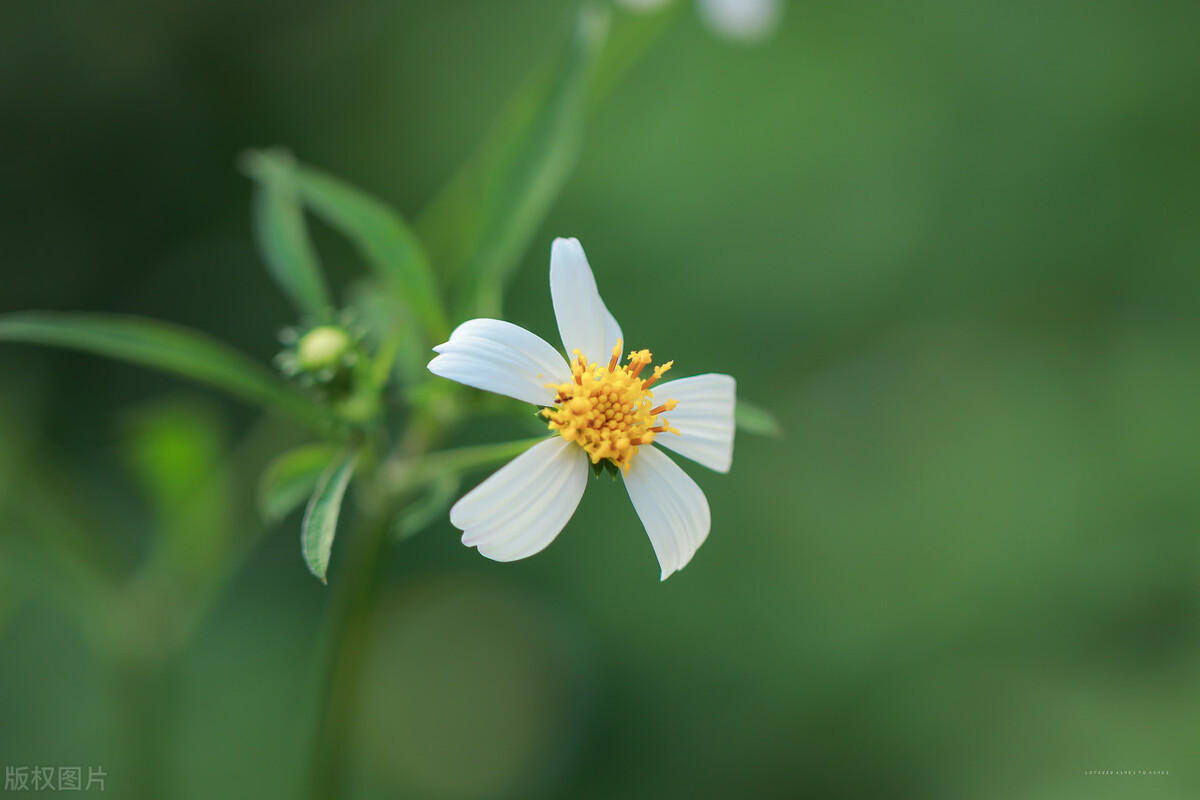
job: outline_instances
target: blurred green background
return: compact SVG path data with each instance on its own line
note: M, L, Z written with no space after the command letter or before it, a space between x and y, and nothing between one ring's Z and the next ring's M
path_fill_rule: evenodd
M687 467L711 499L713 533L687 570L665 582L621 485L596 481L560 539L535 559L498 565L463 547L447 520L390 551L355 746L354 796L421 798L571 797L1196 798L1200 693L1200 49L1200 5L1189 2L920 0L905 4L791 2L777 36L755 48L718 40L688 10L593 114L580 164L507 293L507 318L554 340L546 272L551 238L578 235L630 343L676 361L678 373L731 372L742 394L777 413L788 431L782 441L739 436L731 475ZM31 308L128 312L194 325L267 361L292 314L259 263L249 224L250 183L234 166L243 148L278 144L415 215L469 152L515 88L564 33L564 4L542 0L493 2L10 0L0 7L0 312ZM158 780L178 798L298 796L307 774L323 614L332 592L308 575L297 548L297 517L265 534L253 510L254 481L274 451L300 436L247 408L157 374L84 356L4 344L0 357L0 766L103 766L109 796L130 796ZM114 655L95 643L114 622L73 595L74 556L101 549L129 574L165 511L152 501L156 458L183 459L198 472L156 495L220 484L219 501L199 496L180 533L246 543L248 555L163 667L139 675L128 653L168 646L134 584L126 602L136 635ZM317 241L339 285L362 269L343 241L318 228ZM147 452L145 430L182 418L176 455ZM1170 770L1169 776L1087 775L1086 770ZM499 440L512 432L481 427L470 439ZM147 738L147 716L168 733Z

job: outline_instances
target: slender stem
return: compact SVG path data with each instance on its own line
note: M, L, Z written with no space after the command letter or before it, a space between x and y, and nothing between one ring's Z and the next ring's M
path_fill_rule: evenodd
M336 579L339 593L331 607L324 649L330 659L321 678L317 727L313 734L310 791L313 800L324 800L344 796L350 746L359 704L359 679L368 654L371 611L378 588L383 552L394 513L406 498L405 494L380 491L382 467L365 476L359 487L361 504L367 512L359 537L350 537L354 545L346 560L346 566ZM434 438L436 425L429 418L417 417L389 460L419 460Z
M339 594L331 610L332 622L326 645L331 657L322 680L323 690L318 700L319 708L311 761L311 797L320 800L344 796L349 750L359 702L359 679L368 652L371 609L378 586L382 552L389 520L386 515L367 519L347 560L346 567L338 577Z

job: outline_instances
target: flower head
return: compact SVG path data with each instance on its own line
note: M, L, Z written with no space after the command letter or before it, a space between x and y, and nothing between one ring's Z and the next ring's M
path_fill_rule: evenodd
M614 347L607 368L589 362L579 350L575 350L571 380L550 387L556 390L556 402L553 408L545 408L541 414L549 420L549 429L558 432L565 440L577 442L587 453L594 465L607 458L627 474L632 461L640 446L653 442L658 433L669 432L678 435L678 430L669 426L666 419L658 426L658 415L677 407L677 401L672 399L654 408L654 393L649 389L672 365L672 361L655 368L652 375L645 378L638 377L653 358L649 350L630 352L626 366L620 366L621 341Z
M545 548L565 526L582 497L590 465L607 461L617 468L659 560L663 579L687 564L708 535L711 520L707 500L695 482L657 447L661 445L719 472L730 470L734 429L735 380L727 375L707 374L659 383L673 362L653 366L650 350L631 351L622 359L624 340L619 325L602 301L582 247L576 239L556 239L552 247L550 277L552 301L567 360L547 341L511 323L488 319L469 320L458 327L428 366L433 374L538 405L550 431L557 435L530 448L458 501L450 512L451 522L464 532L463 542L496 561L512 561L532 555Z

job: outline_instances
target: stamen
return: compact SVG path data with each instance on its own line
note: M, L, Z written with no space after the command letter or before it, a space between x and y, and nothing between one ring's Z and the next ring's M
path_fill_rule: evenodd
M642 381L638 376L653 359L649 350L631 351L626 366L619 365L623 342L618 340L606 369L588 360L585 354L577 349L572 353L570 382L549 385L556 393L556 406L542 411L550 429L583 447L594 465L607 458L626 473L640 446L648 445L661 433L678 433L661 414L677 407L677 401L672 398L654 408L652 394L646 389L671 367L671 362L655 368L651 378Z
M649 413L653 416L663 413L663 412L673 410L678 404L677 400L671 399L665 403L652 409ZM642 385L644 389L646 384Z
M673 360L655 368L652 377L645 381L642 386L643 390L647 389L652 385L664 374L672 368L673 364Z
M629 372L630 377L637 378L640 373L651 360L651 354L647 349L635 352L631 352L629 356L630 363Z

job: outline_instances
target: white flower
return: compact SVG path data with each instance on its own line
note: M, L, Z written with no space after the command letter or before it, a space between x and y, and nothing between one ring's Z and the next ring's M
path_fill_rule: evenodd
M530 557L550 544L574 513L586 485L590 465L606 460L620 471L632 503L646 529L660 565L662 580L685 566L708 535L711 520L707 501L699 486L656 445L664 446L719 472L729 472L734 434L735 380L728 375L708 374L658 383L673 362L655 367L648 377L641 374L652 359L648 349L629 353L626 364L620 365L623 340L620 327L600 297L592 270L577 239L557 239L553 242L550 269L551 296L561 338L570 362L545 340L509 322L478 318L459 325L428 366L433 374L540 406L554 436L520 455L458 501L450 511L450 521L463 532L463 543L500 562Z
M697 0L697 5L701 18L717 33L731 39L747 43L760 41L770 35L778 25L783 11L783 0ZM654 11L667 4L671 0L617 0L620 4L632 10L642 12Z

